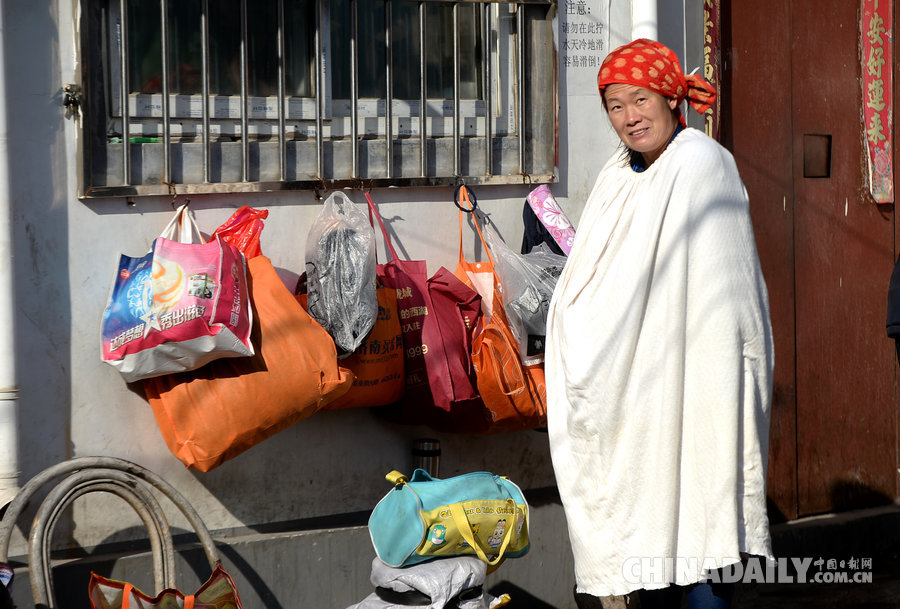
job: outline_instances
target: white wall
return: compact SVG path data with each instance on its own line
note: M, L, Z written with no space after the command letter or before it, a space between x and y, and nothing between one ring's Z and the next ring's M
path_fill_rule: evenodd
M15 331L20 390L19 429L22 482L48 466L73 456L112 455L138 462L167 478L196 506L211 529L223 529L367 510L389 489L382 476L391 469L411 470L410 446L413 438L436 435L429 430L385 424L366 410L320 412L207 474L189 471L167 451L147 402L127 388L116 370L100 361L99 324L119 252L142 255L172 214L170 197L139 199L130 207L123 199L84 202L77 199L77 124L63 117L61 88L80 70L75 51L74 0L42 2L8 0L2 4L7 29L5 40L11 149L10 170L13 202L14 268L17 289ZM550 188L576 225L598 170L618 143L602 110L596 90L596 68L567 68L560 52L560 132L559 181ZM261 245L290 286L302 270L306 234L320 207L311 192L194 196L190 202L202 231L210 233L243 203L271 210ZM457 212L448 187L416 190L382 189L372 193L407 255L428 260L430 273L443 265L453 270L457 261ZM527 489L554 485L545 433L531 431L487 437L441 435L443 477L480 468L505 474ZM478 201L515 250L522 241L521 213L527 186L478 187ZM102 518L92 517L96 504L78 501L72 535L79 544L91 545L106 539L112 527L129 526L129 517L105 505ZM606 50L593 52L600 59L610 47L626 42L630 34L630 2L588 1L594 20L607 19L603 35ZM475 259L474 234L465 230L466 258ZM560 3L560 29L571 18ZM356 202L364 202L360 192L349 193Z

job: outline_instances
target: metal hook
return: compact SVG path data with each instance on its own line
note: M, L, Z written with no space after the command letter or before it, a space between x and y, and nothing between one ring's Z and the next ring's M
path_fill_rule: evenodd
M366 186L366 182L361 178L356 177L351 179L352 188L358 190L364 194L370 192L370 188Z
M467 213L473 213L477 208L477 198L471 188L462 183L460 183L456 188L454 192L454 202L457 208ZM466 208L460 205L459 195L462 189L466 189L463 193L466 203L467 201L472 208Z
M322 201L325 193L328 189L327 185L325 181L322 177L317 177L319 184L314 190L317 200Z
M177 210L176 202L178 196L175 183L174 182L170 182L162 181L168 188L170 194L172 194L171 206L173 210Z

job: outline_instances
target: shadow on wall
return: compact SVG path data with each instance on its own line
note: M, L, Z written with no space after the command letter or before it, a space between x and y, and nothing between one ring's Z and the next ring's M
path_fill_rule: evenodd
M145 538L127 542L120 541L124 536L137 537L145 534L144 529L134 528L121 530L103 542L93 551L78 548L54 554L54 560L65 559L53 572L53 583L56 600L69 609L92 609L87 591L92 572L114 580L127 581L146 594L153 596L159 591L155 589L149 543ZM234 579L243 604L248 607L257 606L269 609L285 609L270 586L238 552L224 544L217 544L224 568ZM211 575L211 568L203 551L195 545L196 537L193 533L177 533L172 537L176 547L176 587L185 594L194 594ZM20 572L14 590L17 607L31 606L31 594L26 572ZM0 593L0 609L4 607Z
M888 505L894 503L894 499L882 491L873 488L858 480L848 479L834 481L829 490L831 510L827 513L840 513L849 511ZM786 516L770 498L767 504L769 521L771 525L787 523L791 519ZM800 517L814 516L816 514L805 514Z
M5 196L9 196L12 249L9 258L13 263L16 379L19 391L18 457L23 480L33 473L64 459L70 454L68 413L61 405L69 404L71 392L71 338L73 297L70 282L69 203L75 193L69 192L65 158L64 116L60 70L59 31L55 3L26 3L7 9L2 39L6 60L5 75L7 126L9 183L5 185Z
M857 509L887 505L893 503L894 499L883 492L872 488L857 480L846 479L834 482L831 486L830 491L831 503L835 512L842 512Z

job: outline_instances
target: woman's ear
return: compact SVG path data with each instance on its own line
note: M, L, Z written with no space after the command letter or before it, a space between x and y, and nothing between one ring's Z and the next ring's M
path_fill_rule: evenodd
M670 109L674 111L678 105L678 100L675 98L667 98L668 106L669 104Z

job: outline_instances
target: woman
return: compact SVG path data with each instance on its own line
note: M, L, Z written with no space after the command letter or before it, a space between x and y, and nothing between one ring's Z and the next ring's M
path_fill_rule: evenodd
M746 554L771 557L765 488L773 351L767 292L760 267L748 210L748 198L731 155L715 141L686 125L678 106L685 100L701 113L714 101L715 90L697 76L685 76L673 51L658 43L641 38L615 50L603 61L597 82L612 125L625 148L602 169L585 208L571 254L557 285L549 310L546 361L549 437L553 462L573 549L578 599L625 594L639 589L643 607L679 605L684 591L691 606L730 606L729 588L704 583L715 569L737 562Z

